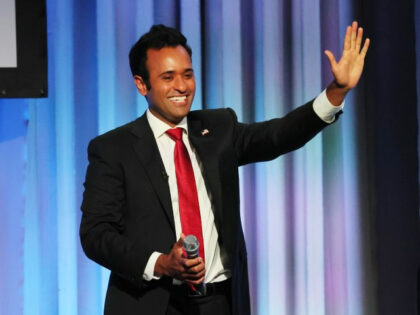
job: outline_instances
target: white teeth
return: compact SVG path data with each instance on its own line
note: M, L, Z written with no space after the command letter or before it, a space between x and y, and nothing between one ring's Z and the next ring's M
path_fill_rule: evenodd
M182 102L186 101L186 98L188 97L184 96L177 96L175 97L170 97L169 99L174 102Z

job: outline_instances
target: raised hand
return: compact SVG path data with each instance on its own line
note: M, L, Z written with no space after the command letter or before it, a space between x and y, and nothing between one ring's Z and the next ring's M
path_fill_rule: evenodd
M355 20L351 26L347 26L342 55L339 61L337 62L332 52L328 50L324 51L331 65L331 69L335 79L335 83L341 88L349 90L355 87L359 80L363 70L365 57L369 47L370 41L368 37L364 42L363 48L361 48L363 34L363 30L360 26L358 29L358 24Z

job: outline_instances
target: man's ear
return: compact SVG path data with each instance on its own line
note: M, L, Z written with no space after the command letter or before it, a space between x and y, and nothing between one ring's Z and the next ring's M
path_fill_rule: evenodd
M134 81L140 94L144 96L148 93L148 90L146 84L141 76L137 75L134 75Z

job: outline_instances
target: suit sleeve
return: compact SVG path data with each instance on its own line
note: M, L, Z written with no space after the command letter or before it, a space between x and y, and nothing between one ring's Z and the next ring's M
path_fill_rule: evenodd
M145 285L142 278L143 272L148 259L153 251L135 242L124 236L125 224L124 216L125 198L123 172L118 162L112 158L116 155L111 153L110 145L105 145L97 139L91 141L88 148L88 154L89 164L87 169L82 207L82 218L80 228L81 243L85 253L91 259L114 272L138 287Z
M235 122L234 134L234 144L239 165L244 165L249 163L272 160L280 155L297 149L301 147L311 139L328 124L319 118L313 109L312 101L292 111L284 117L258 123L246 124ZM231 112L236 122L236 114Z

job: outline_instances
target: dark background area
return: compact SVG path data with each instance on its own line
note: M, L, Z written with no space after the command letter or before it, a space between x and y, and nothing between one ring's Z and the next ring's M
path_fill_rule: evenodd
M46 9L46 0L33 0L29 1L23 0L15 0L16 10L16 25L17 47L17 68L0 68L0 98L27 98L48 97L47 74L47 32Z
M414 12L416 7L413 1L371 0L362 2L361 11L366 29L374 38L369 52L370 57L366 67L364 86L367 125L364 136L369 159L367 172L372 180L367 198L373 212L367 216L373 215L374 222L372 236L375 242L375 257L377 268L378 314L416 314L418 309L418 288L419 218L418 138L416 60L415 45L416 41Z

